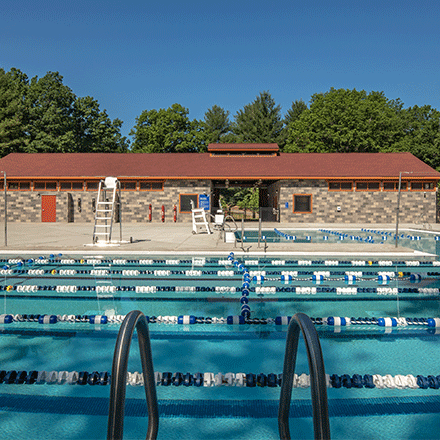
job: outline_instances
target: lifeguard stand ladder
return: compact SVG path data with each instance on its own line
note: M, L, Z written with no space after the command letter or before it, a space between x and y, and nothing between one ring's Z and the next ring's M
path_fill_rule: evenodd
M121 204L120 183L116 177L106 177L105 180L101 180L99 184L95 215L95 220L93 236L93 243L111 243L113 221L116 204L119 208L120 238L122 242ZM117 198L117 191L119 197Z
M201 208L195 208L192 199L191 202L191 206L193 230L191 233L196 234L200 232L205 232L211 235L212 231L210 229L208 221L206 217L206 213L205 209Z

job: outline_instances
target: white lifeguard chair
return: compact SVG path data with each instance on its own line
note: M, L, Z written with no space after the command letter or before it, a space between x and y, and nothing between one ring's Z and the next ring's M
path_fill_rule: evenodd
M191 233L196 234L205 232L209 234L212 234L206 215L206 212L204 208L195 208L192 199L191 204L192 219L193 229Z
M120 238L122 242L122 227L120 215L121 214L120 199L121 201L120 190L121 190L120 183L116 177L106 177L105 180L101 180L99 184L96 204L95 217L95 222L93 236L93 244L110 244L112 236L112 228L116 204L119 208ZM117 192L119 196L119 201L117 197Z

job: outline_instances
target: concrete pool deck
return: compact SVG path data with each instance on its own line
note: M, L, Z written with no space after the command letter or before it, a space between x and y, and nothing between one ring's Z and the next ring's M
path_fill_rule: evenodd
M43 253L60 252L96 254L107 253L111 254L126 253L140 254L145 253L193 253L210 254L231 252L242 253L241 243L225 243L217 230L211 234L192 234L192 223L126 223L122 225L122 245L102 246L92 245L93 223L22 223L16 222L7 224L7 247L4 243L4 223L0 223L0 249L3 254L7 253L16 254L21 251L28 253L37 252ZM267 243L266 254L316 255L332 255L336 257L387 257L406 257L411 258L431 255L403 247L395 247L395 243L392 239L386 244L376 244L362 243L346 240L335 243L295 243L291 241L282 243ZM395 225L389 224L364 225L360 224L338 224L314 225L297 224L263 223L262 229L269 230L277 229L287 231L295 229L317 229L321 228L337 230L363 228L395 232ZM440 224L430 225L430 229L421 229L419 225L403 224L399 226L399 231L411 229L440 233ZM245 243L244 249L251 254L265 254L264 243ZM258 230L258 223L244 223L245 230ZM113 231L113 239L119 239L119 224L115 224Z

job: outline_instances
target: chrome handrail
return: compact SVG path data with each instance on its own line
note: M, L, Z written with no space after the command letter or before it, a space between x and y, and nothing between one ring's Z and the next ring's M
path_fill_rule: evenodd
M289 326L287 334L279 408L278 415L278 422L280 439L286 440L290 440L289 419L289 414L294 375L300 331L302 332L306 347L308 359L310 375L313 414L314 434L314 439L330 439L330 428L329 424L327 390L326 379L322 352L317 332L313 323L309 317L302 313L298 313L292 316Z
M107 437L108 440L123 439L123 429L125 405L125 399L127 380L127 368L130 346L135 328L138 333L138 340L141 359L144 382L148 412L148 426L146 440L152 440L157 438L159 420L159 416L153 365L151 351L151 347L147 320L145 316L142 312L135 310L127 314L120 328L116 342L112 366L111 383Z

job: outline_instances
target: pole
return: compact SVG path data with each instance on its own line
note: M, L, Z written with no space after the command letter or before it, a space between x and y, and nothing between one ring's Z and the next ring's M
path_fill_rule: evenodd
M395 246L397 249L398 245L398 234L399 220L400 204L401 184L401 180L402 172L399 173L398 193L397 203L396 218L396 225L395 242Z
M5 221L4 244L6 248L7 246L7 177L6 172L2 171L1 171L4 175L4 209Z
M260 247L261 233L262 223L261 216L260 214L259 221L258 240L258 248ZM260 207L260 211L261 213L261 209Z

